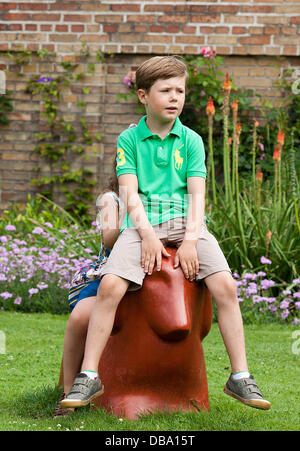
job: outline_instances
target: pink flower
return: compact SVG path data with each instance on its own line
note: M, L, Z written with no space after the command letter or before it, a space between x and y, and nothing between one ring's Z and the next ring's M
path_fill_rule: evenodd
M131 71L124 77L123 82L128 88L130 88L134 86L136 80L136 76L135 71Z
M216 52L215 50L211 50L211 48L209 47L202 47L200 51L200 54L205 58L213 58L215 56Z
M22 297L18 296L14 301L14 304L20 305L22 302Z
M35 228L34 228L32 232L33 234L37 234L39 235L43 233L43 229L41 227L37 227Z
M5 226L5 230L10 231L16 231L16 227L13 225L10 224Z
M31 288L27 291L29 292L29 297L30 297L34 294L38 293L39 290L36 288Z
M264 264L272 264L272 261L263 256L262 256L260 260L261 263Z
M11 293L7 292L2 292L1 294L0 292L0 296L5 299L11 298L13 295Z

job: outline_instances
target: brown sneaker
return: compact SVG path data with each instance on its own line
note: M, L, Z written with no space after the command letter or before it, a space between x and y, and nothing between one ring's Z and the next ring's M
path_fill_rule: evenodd
M230 396L251 407L257 408L258 409L269 410L271 406L270 402L264 399L252 375L250 377L237 380L233 380L231 375L229 378L224 388L224 392Z

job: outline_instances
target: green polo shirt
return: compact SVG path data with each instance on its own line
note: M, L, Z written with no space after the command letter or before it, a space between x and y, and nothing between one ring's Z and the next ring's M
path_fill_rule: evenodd
M163 140L158 135L152 134L146 124L146 116L144 116L136 127L129 128L122 132L118 138L117 148L117 164L116 171L118 177L123 174L135 174L138 179L138 191L150 223L156 225L174 218L186 216L188 207L187 182L187 177L206 177L205 154L202 138L195 132L182 124L178 117L172 129ZM121 231L128 227L134 226L128 214L122 225Z

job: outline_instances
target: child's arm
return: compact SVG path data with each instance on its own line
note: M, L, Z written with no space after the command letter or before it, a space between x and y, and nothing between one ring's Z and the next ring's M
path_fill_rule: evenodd
M189 198L189 202L186 231L181 246L179 247L175 257L175 268L180 264L186 278L193 281L199 270L199 265L196 247L197 241L199 236L204 217L205 201L205 179L201 177L187 177L187 186Z
M119 210L118 206L116 202L111 195L106 195L104 194L101 198L100 203L98 206L100 210L101 224L102 231L102 235L104 243L107 248L111 249L115 243L119 235L120 231L119 214Z
M158 238L146 215L144 207L138 193L138 180L136 174L123 174L118 177L119 184L120 196L126 206L127 211L139 234L142 240L142 256L141 263L146 273L151 274L156 261L157 264L157 272L161 269L162 252L165 257L169 256L162 243Z

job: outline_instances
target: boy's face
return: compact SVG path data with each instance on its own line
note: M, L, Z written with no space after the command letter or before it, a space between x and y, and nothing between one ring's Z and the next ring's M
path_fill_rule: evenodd
M172 122L181 114L185 100L185 92L186 78L183 76L166 79L158 79L151 87L149 91L146 91L142 89L138 90L138 95L141 102L145 105L147 114L160 122Z

